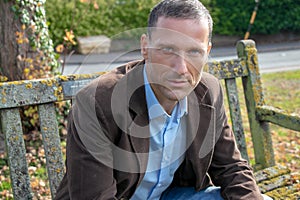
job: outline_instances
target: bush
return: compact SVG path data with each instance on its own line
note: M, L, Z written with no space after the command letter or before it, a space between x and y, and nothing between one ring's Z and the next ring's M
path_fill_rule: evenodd
M157 0L132 0L124 1L106 0L108 1L100 0L96 1L100 8L95 9L93 3L83 3L78 0L46 0L46 8L49 30L55 46L62 43L65 32L65 29L72 30L76 36L87 36L103 34L111 37L123 31L135 28L144 27L147 25L147 20L150 9L159 1Z
M260 2L255 22L251 30L251 34L275 34L281 31L300 31L300 1L290 0L281 1L275 0L260 0ZM211 0L210 5L211 12L213 17L215 21L215 29L214 33L218 34L227 35L232 35L243 36L247 30L248 26L255 4L254 0L243 1L239 0Z
M260 4L256 23L253 29L253 33L270 34L277 33L281 31L290 31L299 32L300 30L300 0L287 0L283 1L273 0L263 0Z
M103 34L111 37L126 30L144 27L147 25L147 20L150 9L160 0L96 0L92 1L84 0L93 3L83 3L83 0L46 0L46 12L50 33L55 46L62 43L65 29L72 30L76 36L87 36ZM250 34L273 34L282 31L300 31L300 1L290 0L281 1L275 0L260 0L259 8L255 22ZM214 34L243 36L247 30L248 26L255 4L254 0L243 1L239 0L202 0L203 4L209 9L214 20ZM98 8L95 9L93 2L97 2Z
M256 2L252 1L249 3L244 3L247 1L229 0L224 1L222 0L212 0L211 3L210 9L214 20L214 33L216 34L227 35L238 35L238 36L242 35L246 32L248 25L255 3Z

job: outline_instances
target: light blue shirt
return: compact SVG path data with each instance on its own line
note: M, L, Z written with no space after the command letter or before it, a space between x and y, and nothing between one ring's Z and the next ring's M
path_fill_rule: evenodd
M172 111L171 115L167 114L163 108L159 103L148 81L145 68L144 66L144 78L146 98L148 110L150 131L150 143L149 156L147 168L147 171L141 183L138 187L131 199L132 200L143 200L152 199L158 200L162 194L172 182L175 172L182 162L184 158L184 153L186 149L186 121L184 115L187 115L187 98L180 100Z

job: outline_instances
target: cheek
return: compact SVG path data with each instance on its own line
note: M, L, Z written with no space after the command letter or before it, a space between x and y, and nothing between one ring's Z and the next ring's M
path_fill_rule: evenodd
M152 64L159 65L162 67L165 67L170 65L170 61L160 54L158 53L154 53L154 52L148 55L151 55L149 56L149 60Z
M149 59L150 62L149 63L151 66L151 70L154 76L159 77L171 70L172 69L171 65L172 66L171 62L167 59L163 58L159 55L153 54Z

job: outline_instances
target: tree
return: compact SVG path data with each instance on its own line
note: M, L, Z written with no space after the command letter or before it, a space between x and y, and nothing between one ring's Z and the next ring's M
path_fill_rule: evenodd
M58 66L56 55L54 52L52 42L49 36L44 7L45 0L37 0L33 1L23 0L1 0L0 3L0 49L1 47L0 56L0 75L6 77L10 80L32 79L37 78L43 78L51 76Z
M20 80L22 76L22 69L20 69L17 59L16 59L18 55L26 54L25 53L28 49L28 45L22 49L18 48L18 46L15 34L16 32L21 30L21 24L20 19L16 18L15 14L11 9L14 3L13 1L6 1L0 0L0 35L1 33L0 42L0 74L5 81L5 76L10 80Z

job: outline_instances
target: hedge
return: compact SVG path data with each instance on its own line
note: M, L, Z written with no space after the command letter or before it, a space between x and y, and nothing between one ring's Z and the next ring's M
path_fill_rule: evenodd
M65 33L65 29L73 29L75 36L83 36L103 34L112 37L121 32L131 29L143 27L147 26L147 19L150 9L160 0L95 0L100 7L96 10L92 4L84 3L79 0L46 0L46 12L50 33L55 46L62 42ZM256 19L250 34L274 34L283 31L291 31L300 32L300 0L287 0L283 1L273 0L261 0ZM255 0L203 0L204 5L209 9L214 20L214 34L228 35L243 36L247 30L250 18L255 4Z
M82 3L78 0L46 0L46 9L48 22L50 33L55 45L61 43L66 29L72 29L76 36L83 36L104 34L110 37L130 29L138 28L147 26L147 20L149 11L159 0L132 0L126 1L104 0L96 0L99 6L98 10L94 8L93 4Z

